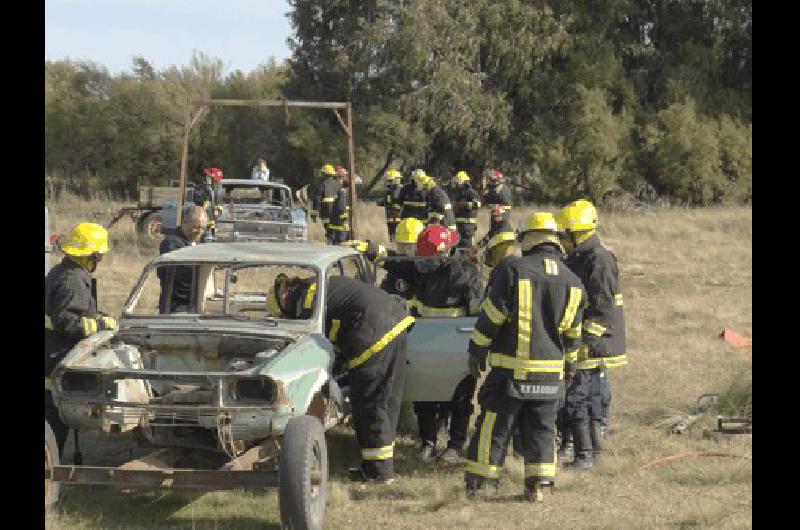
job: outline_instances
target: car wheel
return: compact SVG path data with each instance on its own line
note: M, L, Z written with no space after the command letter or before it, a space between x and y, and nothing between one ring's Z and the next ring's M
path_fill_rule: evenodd
M55 436L47 420L45 420L45 467L46 471L60 464L58 448ZM58 500L60 487L60 483L47 479L45 481L45 506L46 510L56 504Z
M328 458L324 430L320 421L314 417L306 415L290 419L284 432L278 466L279 488L279 504L282 527L296 530L321 530L327 496L328 468Z

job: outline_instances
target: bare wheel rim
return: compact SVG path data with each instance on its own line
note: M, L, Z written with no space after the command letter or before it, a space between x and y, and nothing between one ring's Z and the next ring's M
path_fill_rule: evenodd
M45 505L47 506L52 492L53 484L51 480L45 478ZM45 446L45 467L46 471L52 469L52 456L51 452L46 443Z

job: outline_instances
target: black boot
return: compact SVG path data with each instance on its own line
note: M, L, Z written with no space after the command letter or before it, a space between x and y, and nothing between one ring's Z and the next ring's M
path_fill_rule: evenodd
M603 446L602 423L600 419L592 419L590 422L590 435L592 447L593 458L596 459L603 453Z
M572 431L575 457L572 462L565 464L566 468L578 470L586 470L591 468L593 464L591 440L590 430L588 421L583 421L572 426Z

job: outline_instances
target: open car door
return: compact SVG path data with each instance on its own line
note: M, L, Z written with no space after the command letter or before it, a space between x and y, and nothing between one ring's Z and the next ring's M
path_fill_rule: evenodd
M408 336L405 387L403 401L450 401L458 383L469 374L468 361L468 344L477 316L453 318L417 318L413 328Z

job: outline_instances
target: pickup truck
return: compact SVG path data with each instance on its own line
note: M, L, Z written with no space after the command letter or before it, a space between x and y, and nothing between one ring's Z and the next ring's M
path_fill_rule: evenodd
M225 456L238 469L187 469L183 467L61 465L46 458L46 486L58 483L209 489L279 487L280 518L285 527L321 529L327 495L328 461L324 430L346 420L350 406L334 372L334 348L324 333L324 305L328 277L345 274L373 284L375 275L363 255L348 247L306 243L274 243L236 242L189 246L154 258L145 268L124 305L117 330L100 331L77 344L56 367L51 375L53 398L64 422L76 430L100 430L111 436L133 431L147 448L212 451ZM409 335L405 400L449 401L456 384L468 373L467 346L475 317L418 319ZM278 273L315 279L319 289L311 318L291 321L269 311L265 299ZM173 289L181 288L188 303L180 312L172 312ZM192 285L172 283L178 273Z

